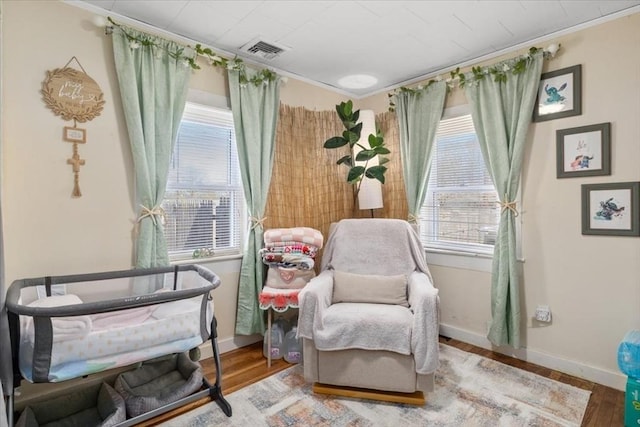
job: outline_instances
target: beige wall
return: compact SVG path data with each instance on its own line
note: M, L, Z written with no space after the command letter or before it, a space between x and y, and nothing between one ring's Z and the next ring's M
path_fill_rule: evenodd
M7 1L3 3L2 135L3 190L6 278L8 284L16 278L131 268L133 256L132 243L135 217L132 168L111 51L111 40L91 24L91 13L57 1L20 2ZM554 318L550 326L534 327L529 320L525 332L527 351L543 360L567 360L585 368L584 375L606 374L617 375L616 348L625 331L640 327L640 238L582 236L580 232L580 184L640 180L640 54L640 13L559 38L564 48L556 59L545 64L545 71L583 64L583 115L534 124L523 177L523 297L528 320L539 303L550 305ZM82 126L87 129L88 142L79 149L86 163L79 173L83 198L71 199L73 176L65 160L71 156L71 145L61 140L62 127L68 124L45 107L38 92L47 70L63 66L75 55L105 93L106 106L100 117ZM489 273L433 265L432 270L441 293L443 325L482 339L489 316ZM608 121L612 123L612 176L556 180L555 176L555 130ZM214 294L222 340L233 338L239 262L234 260L207 265L222 277L223 285ZM281 93L282 103L327 111L347 97L289 78ZM193 75L190 87L227 97L225 73L205 67ZM355 102L360 107L383 111L387 109L386 93ZM463 94L457 91L449 98L448 105L465 103Z
M537 303L549 303L553 311L554 321L551 327L527 329L528 347L618 373L616 358L618 344L628 330L640 328L640 237L582 236L581 231L581 184L640 181L640 28L640 13L632 15L559 39L564 49L556 59L546 65L545 72L582 63L583 87L583 115L535 124L532 128L532 140L526 155L527 161L523 176L523 224L524 280L527 314L531 316ZM611 121L612 129L612 176L585 178L556 179L555 130Z
M3 200L5 259L5 277L8 284L19 278L127 269L133 265L133 241L136 212L133 190L133 169L113 60L111 38L92 24L93 13L56 1L7 1L2 4L4 25L2 37L3 62L2 77L2 118ZM101 87L107 104L99 117L78 126L87 129L87 144L79 146L79 153L86 162L80 173L81 198L70 198L74 180L71 167L65 163L72 153L72 145L62 141L62 127L71 125L46 108L39 92L47 70L63 67L75 55L86 71ZM222 286L213 293L219 325L219 335L222 341L232 339L234 334L238 279L240 266L239 259L205 264L222 278ZM342 99L341 95L288 78L281 91L281 102L319 110L330 109ZM190 88L228 97L226 73L202 64L203 68L192 75Z
M516 355L565 369L572 369L574 374L591 376L621 388L625 382L617 367L617 348L626 331L640 328L640 237L582 236L581 231L581 184L640 181L640 13L622 18L554 39L563 45L555 59L545 62L543 72L582 64L582 115L532 124L522 179L522 194L523 292L525 351ZM434 279L440 291L443 330L489 345L484 338L490 315L490 273L431 265ZM612 176L556 179L556 130L594 124L612 122ZM538 304L549 304L553 317L552 325L547 325L531 320ZM381 94L366 99L363 104L380 112L388 107L387 94ZM463 90L456 90L448 96L447 107L466 103ZM583 365L569 367L567 361Z

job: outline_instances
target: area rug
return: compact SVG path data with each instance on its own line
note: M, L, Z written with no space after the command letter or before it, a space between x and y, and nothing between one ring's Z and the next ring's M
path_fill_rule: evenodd
M436 374L435 391L427 394L425 405L420 407L322 395L314 395L309 384L305 382L301 365L297 365L227 396L234 412L231 418L226 417L216 403L212 402L162 424L166 427L191 426L200 427L217 425L234 426L346 426L354 427L367 426L492 426L580 426L590 396L590 392L500 363L441 343L440 348L440 366Z

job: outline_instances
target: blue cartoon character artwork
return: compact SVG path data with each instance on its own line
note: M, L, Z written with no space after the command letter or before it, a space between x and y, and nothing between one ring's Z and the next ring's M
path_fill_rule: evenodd
M536 108L534 110L533 121L540 121L549 120L582 114L581 99L581 65L579 64L574 66L545 73L542 73L540 81L537 90Z
M570 164L571 168L572 171L583 169L589 169L590 161L594 159L594 156L591 156L579 154L575 158Z
M545 85L544 90L547 95L547 97L544 102L545 105L563 104L566 98L560 94L567 86L567 84L565 81L558 89L554 86L550 86L549 84Z
M613 196L605 201L600 201L600 208L595 214L594 219L599 220L611 221L612 219L623 216L625 210L625 206L619 206L619 203L615 201Z

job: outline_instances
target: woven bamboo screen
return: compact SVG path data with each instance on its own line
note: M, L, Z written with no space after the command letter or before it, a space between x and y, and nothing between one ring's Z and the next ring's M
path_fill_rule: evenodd
M354 208L353 192L354 187L346 182L347 166L335 164L337 160L348 153L348 146L330 150L323 148L324 141L343 132L343 127L335 111L312 111L304 108L281 105L276 133L276 145L272 176L265 214L264 228L310 227L319 230L327 238L330 224L345 218L370 217L370 211L361 211ZM376 217L397 218L407 219L407 206L401 167L397 121L394 113L382 113L375 119L382 132L387 146L391 152L383 188L384 208L373 211Z

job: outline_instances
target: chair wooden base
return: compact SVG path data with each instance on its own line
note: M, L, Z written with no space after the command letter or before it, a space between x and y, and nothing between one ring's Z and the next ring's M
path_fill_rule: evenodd
M319 383L314 383L312 389L314 393L334 395L352 398L357 398L390 402L395 403L402 403L420 406L423 406L426 402L424 395L422 391L417 391L413 393L407 393L375 390L369 389L341 386L331 385Z

